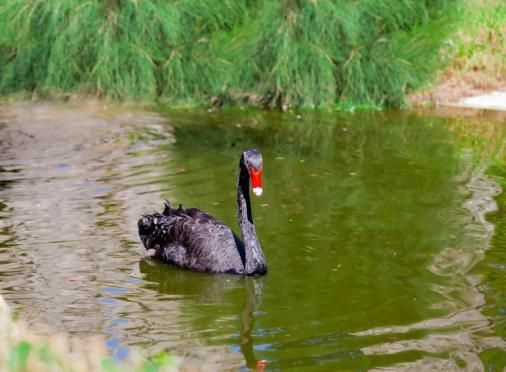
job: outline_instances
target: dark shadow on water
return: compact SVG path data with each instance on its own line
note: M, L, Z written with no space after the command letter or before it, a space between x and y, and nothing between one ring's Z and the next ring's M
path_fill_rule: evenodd
M261 278L245 277L234 275L198 273L184 270L153 260L142 260L139 265L144 280L149 282L148 286L162 294L182 298L189 298L198 302L222 303L226 301L226 293L238 287L244 292L243 308L241 312L237 314L241 320L241 326L239 344L240 350L243 355L248 368L255 368L257 359L254 353L254 341L252 336L255 320L254 314L261 304L263 293L263 283Z
M229 275L216 275L204 273L193 272L177 268L155 260L144 260L140 262L140 271L144 275L143 279L151 283L149 286L160 293L176 297L191 298L196 301L209 302L221 302L225 293L236 286L241 277Z

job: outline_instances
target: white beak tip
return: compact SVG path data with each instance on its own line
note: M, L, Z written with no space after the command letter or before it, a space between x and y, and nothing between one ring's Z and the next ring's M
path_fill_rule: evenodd
M257 187L253 188L253 193L257 196L261 196L263 192L263 189L260 187Z

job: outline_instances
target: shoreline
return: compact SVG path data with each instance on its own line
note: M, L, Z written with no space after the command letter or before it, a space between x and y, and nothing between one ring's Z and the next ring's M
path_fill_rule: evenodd
M461 92L454 92L451 99L445 98L437 92L441 89L437 86L431 90L420 93L414 93L406 97L406 105L400 108L355 106L347 107L336 106L307 109L291 108L287 110L265 107L253 104L224 106L206 105L199 104L191 105L174 105L161 102L150 102L114 101L104 98L76 95L49 97L5 96L0 98L0 107L27 106L61 105L66 106L85 107L99 110L103 112L111 111L150 111L164 108L172 110L187 109L205 110L209 111L233 109L269 111L278 110L283 113L306 113L326 111L331 112L380 111L384 110L415 111L433 110L438 111L449 109L456 114L455 110L461 109L467 113L471 111L487 111L501 113L506 112L506 88L497 90L476 90L472 92L480 92L472 95L465 95Z
M455 93L460 98L448 100L437 93L439 88L435 88L432 92L417 94L412 95L408 100L414 109L419 108L438 108L443 107L467 109L497 111L506 111L506 88L501 90L497 90L481 91L481 93L476 93L472 95L466 95Z

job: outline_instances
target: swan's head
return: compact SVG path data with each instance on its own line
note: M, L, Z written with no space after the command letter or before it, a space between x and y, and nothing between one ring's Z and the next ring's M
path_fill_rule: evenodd
M262 173L263 162L261 154L257 149L248 149L243 152L242 158L242 162L245 167L250 175L252 188L253 192L256 196L261 196L263 191L262 187L262 183L261 179Z

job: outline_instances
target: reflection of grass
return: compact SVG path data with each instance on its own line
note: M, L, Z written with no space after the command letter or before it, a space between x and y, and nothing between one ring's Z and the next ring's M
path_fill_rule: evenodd
M463 151L471 150L473 170L478 173L485 171L487 176L502 187L502 193L494 197L498 210L487 214L485 219L494 225L494 233L489 247L486 251L484 260L473 269L472 274L476 274L483 278L480 288L486 297L486 304L480 309L492 322L492 333L504 339L506 332L505 312L506 306L506 298L504 289L506 288L506 274L504 262L506 262L506 252L504 248L506 240L506 200L505 196L506 184L506 115L498 113L488 113L485 117L476 115L469 117L458 117L450 120L450 127L455 136L455 141ZM480 352L480 358L487 371L503 371L506 366L506 351L501 348L490 347Z
M32 372L47 371L95 371L114 372L143 371L150 372L174 370L178 368L178 360L165 352L161 352L147 360L137 351L133 351L125 361L119 362L110 358L101 340L95 339L82 340L78 339L70 339L63 335L53 335L46 337L37 337L29 332L11 318L10 312L3 298L0 295L0 370L8 372L28 371Z
M473 117L458 117L450 120L449 127L455 135L455 140L463 150L471 150L473 158L473 162L475 166L479 166L481 169L485 169L489 166L506 166L506 126L501 118L498 120L485 120L481 117L475 116Z
M498 209L486 215L486 219L495 226L489 249L485 253L485 259L474 268L472 273L478 275L483 278L480 288L485 295L486 303L481 310L492 322L491 333L504 339L506 335L506 323L505 319L506 299L505 291L506 285L506 250L504 249L506 241L506 199L505 195L506 185L506 123L504 119L486 121L476 118L455 119L451 125L461 149L471 149L473 156L473 166L480 171L486 170L486 175L502 187L502 193L494 197ZM480 354L480 358L487 371L504 371L506 367L506 351L501 347L491 348L484 349Z

